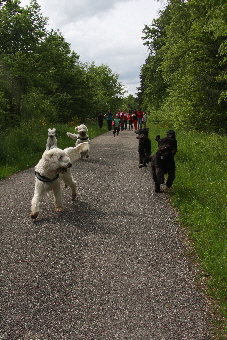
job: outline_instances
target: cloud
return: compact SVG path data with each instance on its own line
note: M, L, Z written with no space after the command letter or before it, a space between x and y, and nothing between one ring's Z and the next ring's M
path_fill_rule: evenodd
M75 51L80 57L80 61L84 63L94 61L97 66L104 64L109 66L113 72L119 75L119 79L127 88L130 94L136 95L136 89L140 84L139 73L140 75L140 68L144 63L148 54L147 48L143 46L142 35L142 31L145 25L149 25L158 14L158 10L162 7L164 1L148 0L95 0L68 0L57 2L54 0L38 0L43 16L49 17L49 29L60 30L66 41L71 44L71 49ZM21 0L21 6L29 5L29 0Z
M82 20L87 18L91 18L95 16L103 16L111 10L112 10L117 3L122 2L128 2L131 0L95 0L97 1L89 0L70 0L60 1L56 3L56 0L49 0L47 1L41 0L37 2L41 5L44 12L50 13L50 9L52 9L51 17L58 26L62 26L73 23L78 20Z

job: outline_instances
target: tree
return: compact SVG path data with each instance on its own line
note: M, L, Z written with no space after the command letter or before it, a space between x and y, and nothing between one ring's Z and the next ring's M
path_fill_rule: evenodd
M193 0L189 1L177 0L170 0L166 9L162 12L160 18L153 23L154 27L145 30L146 36L146 43L149 47L151 54L142 70L144 78L143 102L145 106L156 107L163 119L170 121L177 127L178 126L203 130L219 130L227 124L226 105L220 101L226 91L225 77L223 77L223 71L226 64L226 61L221 54L222 46L224 46L223 38L220 34L215 36L211 30L211 26L213 15L214 6L220 7L220 2L214 1L215 6L206 0L202 1Z
M70 45L65 40L59 31L52 30L48 32L46 28L47 19L42 16L39 6L35 0L31 0L30 5L25 8L20 7L20 2L16 0L5 0L0 12L0 89L2 110L1 108L1 122L17 124L32 117L36 120L44 122L59 122L66 123L72 120L76 116L91 118L99 112L109 109L114 110L119 106L125 92L125 88L118 80L118 75L114 74L106 64L98 67L93 63L89 65L80 63L78 55L70 49Z
M13 1L6 1L5 0L0 12L0 62L0 86L9 102L10 114L17 116L21 114L21 109L20 105L22 96L26 89L28 73L26 71L26 67L29 63L32 54L34 54L37 46L46 34L45 29L46 19L40 13L40 8L36 1L32 0L30 6L25 9L21 8L18 0Z
M94 116L98 113L107 111L109 108L112 112L117 111L119 106L122 101L124 93L126 92L123 84L118 81L118 75L113 73L107 65L95 66L94 61L93 63L86 65L87 77L86 83L87 83L90 98L92 98L91 106L93 109Z
M152 21L152 26L145 25L143 32L144 36L142 38L144 41L144 45L148 47L149 55L144 64L141 68L140 78L141 80L138 95L139 102L145 111L149 111L151 119L155 120L160 120L160 109L166 95L167 91L167 85L164 80L160 67L162 63L163 59L162 47L165 46L166 40L166 28L170 21L170 9L168 5L163 11L160 11L160 17Z
M137 110L139 106L137 98L130 94L130 95L127 96L123 98L122 105L118 107L120 108L121 107L122 109L125 108L129 110Z

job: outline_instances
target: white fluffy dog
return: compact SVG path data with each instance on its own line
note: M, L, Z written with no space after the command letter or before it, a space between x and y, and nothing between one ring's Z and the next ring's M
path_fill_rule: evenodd
M49 149L56 148L57 146L57 139L55 135L56 131L56 129L55 128L51 129L49 127L48 131L48 135L46 147L46 150L51 150Z
M35 189L31 204L31 218L36 219L38 215L40 209L40 205L43 196L45 192L49 191L53 191L54 195L54 201L57 212L63 211L62 191L61 186L61 179L64 181L65 185L71 187L72 193L72 200L75 200L76 196L76 183L73 178L69 168L73 165L71 164L80 157L80 153L89 150L89 143L83 143L75 147L70 147L63 150L58 148L53 148L53 149L44 151L42 157L38 163L35 167L35 173L36 177L35 182Z
M69 132L66 133L67 135L68 136L72 138L72 139L76 139L76 143L75 144L76 146L80 144L81 143L87 142L90 143L90 142L89 138L87 134L88 130L87 126L83 124L79 125L80 126L75 127L75 131L79 132L77 133L79 134L73 134ZM85 157L88 158L89 156L89 155L88 151L84 151L86 152L81 152L80 159L81 157L81 159Z

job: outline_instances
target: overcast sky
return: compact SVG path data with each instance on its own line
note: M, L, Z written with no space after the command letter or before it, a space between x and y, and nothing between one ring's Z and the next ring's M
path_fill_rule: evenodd
M144 63L148 55L147 47L143 46L142 31L145 25L150 25L153 19L158 16L158 11L164 7L166 0L64 0L60 1L52 0L37 0L40 6L43 16L49 18L48 25L48 30L59 30L64 37L66 42L70 43L71 47L80 57L80 61L83 63L94 61L96 66L104 64L109 66L112 72L119 75L119 81L125 85L129 94L135 95L140 84L139 76L141 67ZM21 0L21 6L29 5L30 0Z

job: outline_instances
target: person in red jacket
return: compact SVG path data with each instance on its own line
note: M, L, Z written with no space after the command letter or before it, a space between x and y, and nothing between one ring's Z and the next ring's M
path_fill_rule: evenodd
M137 111L138 125L138 129L141 129L142 127L143 112L141 109L141 108Z
M124 112L122 111L121 110L119 114L120 122L120 126L122 132L124 129Z
M123 113L124 126L124 130L127 130L127 118L128 114L126 110L126 108Z
M136 132L137 128L137 114L135 110L132 110L132 117L134 129Z
M133 130L132 121L132 112L131 111L133 110L129 110L129 112L127 116L128 123L129 129L130 131L130 129Z

